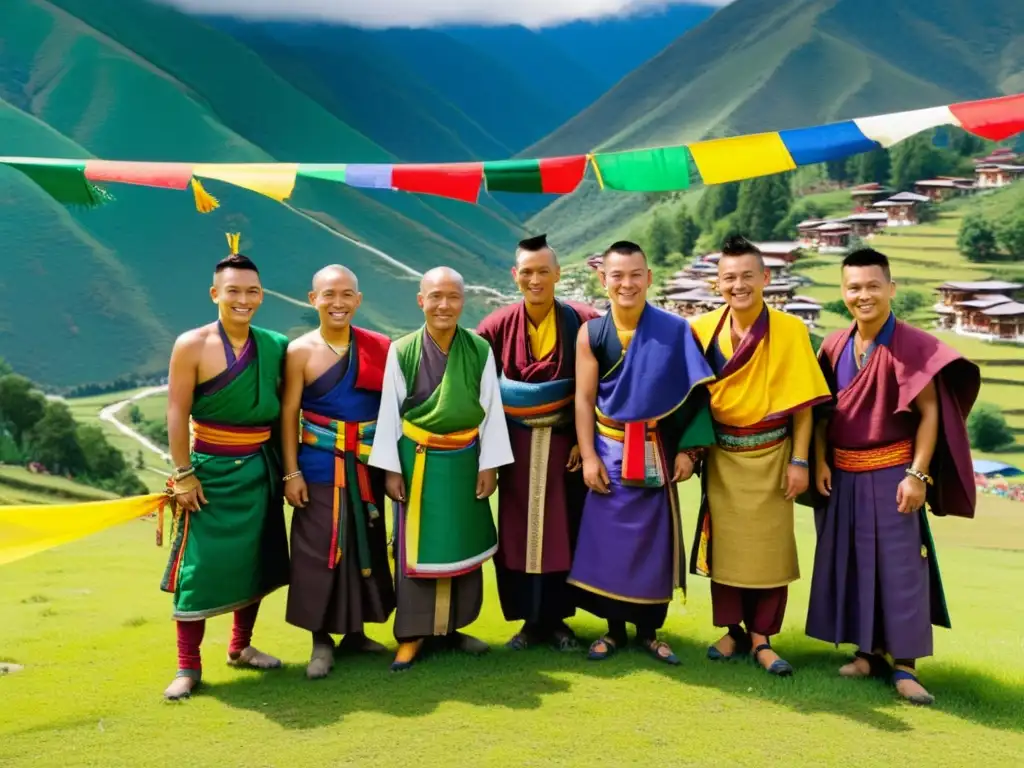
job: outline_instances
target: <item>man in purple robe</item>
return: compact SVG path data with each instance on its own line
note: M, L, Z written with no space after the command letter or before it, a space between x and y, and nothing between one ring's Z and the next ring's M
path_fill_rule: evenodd
M575 409L577 436L588 490L569 582L578 588L578 606L608 621L609 632L590 646L589 659L604 660L626 643L626 623L635 624L637 644L660 662L680 663L666 642L657 640L656 631L663 625L675 588L685 588L684 552L675 483L689 478L694 471L695 450L714 441L705 384L714 378L687 321L646 303L651 274L643 251L636 244L624 241L613 244L604 255L600 274L612 304L608 315L584 323L577 340Z
M575 614L574 594L566 582L585 494L574 426L575 341L581 324L600 315L590 306L555 300L555 286L561 276L558 260L543 234L520 242L512 275L525 300L492 312L476 330L490 345L499 367L501 394L515 463L500 469L498 485L499 548L494 560L499 596L505 620L525 622L507 646L518 651L536 643L550 642L562 651L576 648L575 636L564 621Z
M886 256L864 248L847 255L842 266L842 296L856 323L851 328L833 333L824 341L818 357L834 395L832 404L818 411L815 435L816 520L818 535L806 631L809 636L836 644L851 643L859 647L854 659L839 670L844 677L888 676L901 697L918 704L931 704L934 700L916 678L915 661L933 654L932 625L951 627L924 504L935 514L974 517L975 490L966 421L980 388L980 369L934 337L896 319L890 307L895 290Z

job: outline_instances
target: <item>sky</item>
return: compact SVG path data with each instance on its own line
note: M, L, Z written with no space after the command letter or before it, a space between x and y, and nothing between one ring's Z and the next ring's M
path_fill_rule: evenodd
M187 11L208 14L224 14L261 19L295 19L332 21L367 27L424 27L448 24L473 24L486 25L519 24L533 28L555 25L572 21L622 15L684 3L718 6L727 5L732 0L160 0Z

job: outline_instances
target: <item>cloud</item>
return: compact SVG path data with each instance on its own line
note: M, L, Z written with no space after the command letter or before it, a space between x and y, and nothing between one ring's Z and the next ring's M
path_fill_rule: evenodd
M519 24L535 28L554 25L576 20L628 15L684 2L712 6L724 6L733 0L160 0L165 3L193 13L233 15L253 19L280 19L329 21L367 27L426 27L447 24L473 24L486 25Z

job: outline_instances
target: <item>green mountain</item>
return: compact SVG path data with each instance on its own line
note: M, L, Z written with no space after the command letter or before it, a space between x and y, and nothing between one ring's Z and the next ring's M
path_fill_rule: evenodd
M601 148L611 150L684 143L712 137L799 127L862 116L924 107L1024 91L1024 11L1017 0L736 0L684 35L555 132L522 153L529 156L552 156ZM563 242L578 245L587 240L584 229L598 219L614 226L635 213L636 196L607 193L594 206L592 194L583 189L573 198L559 200L530 224L558 231Z
M284 330L301 327L309 312L302 305L312 271L329 262L343 262L357 271L365 298L362 321L388 333L412 328L422 320L415 302L416 281L402 265L420 271L443 262L460 270L471 284L503 284L510 246L524 231L510 213L492 200L478 207L444 199L385 191L365 193L327 182L301 182L288 206L224 185L207 185L223 206L211 215L197 214L188 193L113 186L116 202L96 211L73 211L58 205L17 172L0 167L0 354L26 375L49 385L68 385L163 369L175 334L212 316L207 291L212 264L227 252L224 231L242 231L242 248L260 265L266 287L272 290L258 316L259 323ZM264 161L383 162L403 159L352 124L298 74L277 70L239 40L179 12L140 0L3 0L3 42L0 46L0 132L3 154L89 158L240 162ZM477 298L466 309L470 323L485 310Z

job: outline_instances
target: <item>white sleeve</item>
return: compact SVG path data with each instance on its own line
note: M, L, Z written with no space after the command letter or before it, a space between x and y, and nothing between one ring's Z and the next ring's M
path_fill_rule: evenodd
M398 443L402 435L402 420L400 414L400 404L405 400L407 393L406 383L397 358L397 348L393 343L389 349L385 367L380 409L378 415L375 433L368 464L386 471L401 473L401 464L398 451Z
M502 406L499 385L493 353L489 348L487 359L480 383L480 403L485 413L484 418L479 428L480 444L479 471L490 469L514 463L505 415Z

